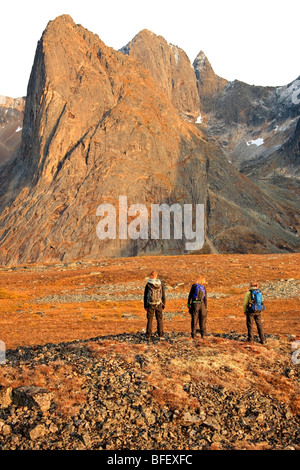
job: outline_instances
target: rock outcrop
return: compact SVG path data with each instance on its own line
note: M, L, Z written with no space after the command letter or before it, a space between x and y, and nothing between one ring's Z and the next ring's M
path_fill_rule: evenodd
M143 333L137 333L98 337L90 340L23 348L9 351L10 374L20 374L20 369L31 374L43 374L53 396L50 408L41 412L37 406L26 406L27 401L7 405L0 410L0 450L90 450L121 451L125 449L158 451L186 449L193 450L299 450L299 403L296 396L299 379L299 368L290 361L287 337L268 336L269 347L247 344L245 336L232 332L228 334L211 334L207 339L191 341L187 335L182 333L168 333L163 343L154 338L152 344L147 345Z
M202 251L223 252L249 252L292 251L299 249L299 239L292 229L296 224L294 214L284 212L252 182L228 162L223 152L195 122L199 103L194 97L194 83L189 95L185 84L179 85L184 76L193 83L192 74L184 54L156 37L145 31L126 50L128 55L108 47L95 35L73 21L71 17L64 15L49 23L39 42L28 86L20 152L17 158L2 167L0 177L0 263L5 264L58 260L95 259L99 256L129 256L145 253L185 253L185 239L166 239L136 238L98 240L96 229L99 219L96 213L99 204L109 203L118 208L119 196L127 196L128 207L135 203L143 204L149 208L151 204L205 204L205 243ZM164 62L159 82L155 75L159 61L150 59L142 63L138 59L140 42L156 51L160 48L162 56L169 57L170 67ZM175 91L168 88L173 79Z
M45 389L41 387L31 386L22 386L24 387L19 387L12 390L12 403L17 406L21 406L30 408L32 407L36 407L44 412L49 410L50 406L51 406L51 402L53 395Z

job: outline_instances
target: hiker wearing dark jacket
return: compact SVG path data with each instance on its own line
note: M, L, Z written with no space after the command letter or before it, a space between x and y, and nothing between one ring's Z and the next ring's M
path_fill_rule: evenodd
M252 306L251 293L255 290L260 288L257 282L251 281L249 287L249 289L245 295L243 305L244 314L246 315L246 322L248 333L248 341L253 343L253 324L255 320L260 341L263 345L265 342L265 337L264 330L262 325L261 316L261 311L252 311L251 304Z
M207 296L206 281L204 277L199 277L196 283L192 285L188 298L188 306L189 312L191 316L191 335L193 339L196 335L197 327L199 321L200 333L202 338L207 335L206 325L207 315Z
M164 333L163 330L163 310L165 307L166 302L165 295L165 291L163 283L157 278L157 272L153 271L145 287L144 294L144 308L147 312L147 321L146 336L148 341L150 341L152 330L153 317L155 315L157 323L157 330L159 338L162 341Z

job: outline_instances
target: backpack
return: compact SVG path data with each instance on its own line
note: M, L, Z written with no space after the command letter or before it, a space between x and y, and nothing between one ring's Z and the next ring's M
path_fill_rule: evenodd
M162 300L162 289L161 284L157 285L154 286L153 284L149 283L148 282L149 290L148 288L147 300L147 304L150 306L158 306L161 304Z
M251 303L248 306L248 311L251 313L263 311L265 308L263 301L262 292L258 289L253 289L255 290L250 290L251 299Z
M193 296L193 301L197 301L198 302L203 301L205 297L205 289L203 285L196 284L195 290Z

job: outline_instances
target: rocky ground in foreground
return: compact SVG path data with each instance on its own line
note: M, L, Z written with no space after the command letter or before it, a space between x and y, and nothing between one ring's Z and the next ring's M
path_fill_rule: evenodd
M151 343L147 345L143 332L97 337L93 339L25 347L7 351L6 362L0 369L0 450L41 449L45 450L68 449L144 450L241 449L299 449L299 364L292 360L292 337L267 335L267 346L246 342L246 336L233 332L225 334L210 334L205 338L192 341L187 333L167 333L164 341L159 342L155 334Z

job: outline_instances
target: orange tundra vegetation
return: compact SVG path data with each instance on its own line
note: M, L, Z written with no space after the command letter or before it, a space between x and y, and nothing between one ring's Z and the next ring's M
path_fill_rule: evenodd
M240 255L210 255L161 256L109 259L105 258L94 261L40 266L36 265L23 265L16 268L0 268L0 326L0 337L8 349L39 344L54 343L114 334L142 331L146 325L146 319L143 307L143 293L145 282L154 268L157 272L161 280L165 282L167 304L164 313L164 332L190 332L190 316L187 309L187 299L190 287L199 274L204 275L208 283L208 333L224 333L233 331L246 334L246 325L242 307L244 296L250 281L254 279L258 281L263 292L266 309L262 314L263 322L266 334L292 335L299 336L299 278L300 254Z
M166 405L175 412L187 405L189 410L197 410L200 406L191 389L191 384L208 383L216 387L225 387L233 392L240 392L254 388L289 405L294 414L300 410L299 391L291 378L281 372L291 368L291 342L299 338L299 268L300 254L273 255L203 255L142 257L117 259L101 259L91 262L37 266L31 265L0 269L1 339L8 349L19 349L21 355L24 347L64 342L67 348L89 351L91 361L106 357L121 362L123 371L135 365L139 357L144 358L143 375L149 386L149 393L159 406ZM9 363L0 370L0 382L2 386L18 387L27 384L44 387L54 393L56 404L64 414L75 414L86 399L86 376L78 373L75 366L58 360L46 365L33 362L28 366L13 367ZM176 346L167 341L157 346L153 345L119 342L114 334L145 332L146 316L143 306L143 292L146 281L154 268L165 283L167 303L164 313L164 333L181 332L185 335L176 339ZM263 293L266 309L263 313L263 322L268 341L267 347L241 341L241 335L246 336L246 322L242 307L245 292L252 279L258 280ZM190 316L187 309L187 299L190 287L199 274L204 275L208 283L208 332L212 334L203 339L190 340ZM85 343L71 343L76 340L85 340Z

